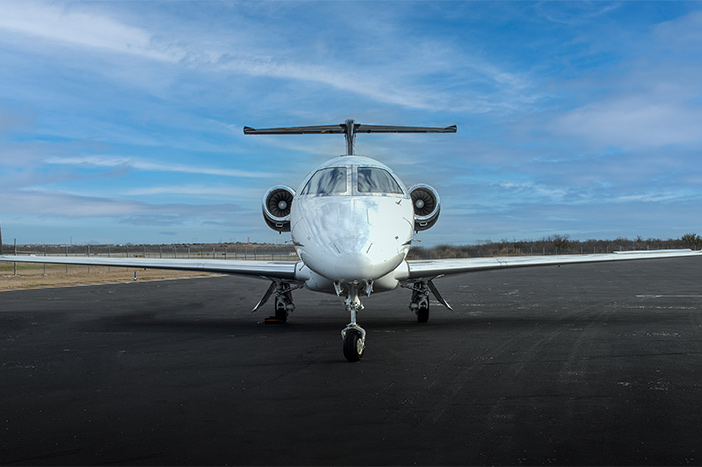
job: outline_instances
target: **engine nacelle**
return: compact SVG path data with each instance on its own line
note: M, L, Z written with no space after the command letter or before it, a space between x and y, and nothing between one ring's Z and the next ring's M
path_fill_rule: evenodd
M422 231L430 228L437 222L440 212L440 199L437 191L429 185L423 184L417 184L409 188L410 195L412 200L414 211L414 231Z
M292 203L296 192L291 187L284 185L278 185L269 189L264 196L263 201L263 215L266 222L270 228L279 232L290 232L291 228L290 223L290 215Z

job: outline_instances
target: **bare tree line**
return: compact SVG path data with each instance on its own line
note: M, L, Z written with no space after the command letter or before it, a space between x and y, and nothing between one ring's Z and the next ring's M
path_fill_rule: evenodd
M441 245L432 248L412 247L407 259L428 259L526 255L584 254L607 253L615 251L676 249L702 249L702 237L693 233L688 233L677 239L656 239L652 238L644 239L640 236L635 239L619 238L612 240L597 240L593 239L583 241L570 239L569 235L555 235L536 240L511 240L504 239L497 242L488 241L477 244L460 246L450 245Z

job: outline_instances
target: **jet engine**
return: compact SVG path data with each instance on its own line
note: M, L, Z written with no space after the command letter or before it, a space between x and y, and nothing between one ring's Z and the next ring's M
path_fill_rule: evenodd
M440 199L437 191L429 185L423 184L418 184L409 188L410 195L412 200L414 211L414 231L420 231L427 230L433 226L438 219L440 211Z
M292 203L296 192L291 187L284 185L278 185L269 189L264 196L263 201L263 215L266 222L270 228L279 232L290 232L291 228L290 223L290 215Z

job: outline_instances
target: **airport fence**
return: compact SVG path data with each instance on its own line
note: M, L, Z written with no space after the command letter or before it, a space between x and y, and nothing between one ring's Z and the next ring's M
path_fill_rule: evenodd
M293 247L288 245L248 244L223 244L219 245L80 245L19 245L3 246L4 254L46 256L130 257L192 259L254 260L292 260L296 261L298 257Z

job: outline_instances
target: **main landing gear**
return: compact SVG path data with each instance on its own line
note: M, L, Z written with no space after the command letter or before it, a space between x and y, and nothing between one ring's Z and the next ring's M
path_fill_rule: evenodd
M418 322L423 323L427 322L429 318L429 311L430 307L429 298L429 291L428 287L420 282L417 282L412 289L412 295L409 307L411 311L412 311L416 314Z
M275 293L275 315L265 320L266 323L285 323L289 314L294 311L295 307L292 297L292 291L304 286L300 284L293 284L284 280L273 279L270 286L262 298L251 312L254 312L267 302L270 297Z
M401 286L412 290L412 295L409 307L417 316L417 321L421 323L427 322L429 318L429 307L430 309L429 295L430 291L441 304L452 310L452 308L440 294L433 283L433 278L421 279L406 283L400 283ZM437 276L437 278L442 276Z

